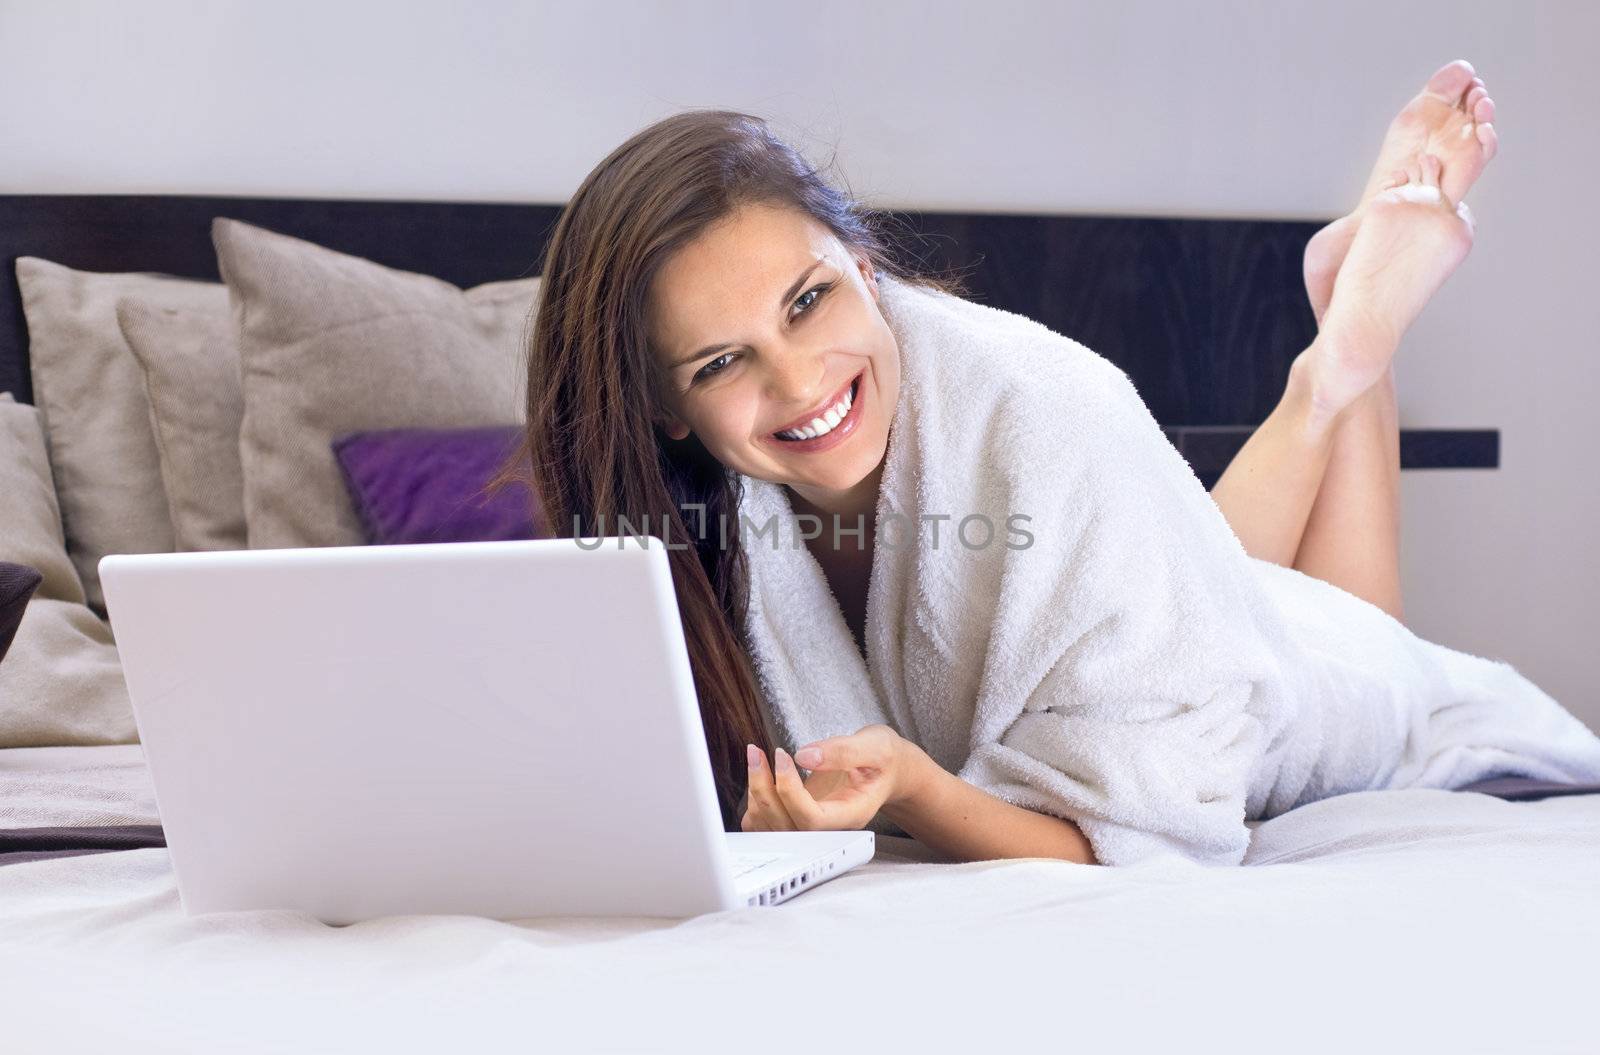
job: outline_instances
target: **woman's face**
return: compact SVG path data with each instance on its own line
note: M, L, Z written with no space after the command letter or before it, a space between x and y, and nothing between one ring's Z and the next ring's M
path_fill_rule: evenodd
M652 347L667 372L662 428L675 440L692 433L728 469L790 487L822 510L846 506L883 461L899 386L899 349L879 306L879 288L866 259L855 256L827 228L798 210L764 205L743 206L673 255L658 274L648 294Z

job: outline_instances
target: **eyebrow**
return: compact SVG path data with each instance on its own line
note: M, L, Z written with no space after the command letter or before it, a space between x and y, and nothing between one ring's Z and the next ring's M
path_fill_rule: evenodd
M796 296L809 277L816 269L824 264L824 260L819 259L811 264L791 285L780 298L778 305L780 309ZM729 348L737 347L736 344L724 343L706 347L672 364L670 369L674 371L680 368Z

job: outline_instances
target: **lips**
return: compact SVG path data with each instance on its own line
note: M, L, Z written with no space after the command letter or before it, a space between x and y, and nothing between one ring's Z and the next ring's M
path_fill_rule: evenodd
M809 425L813 419L821 417L831 408L838 404L849 390L854 386L861 375L858 373L830 397L813 410L789 423L773 430L771 434L775 436L781 432L798 430Z

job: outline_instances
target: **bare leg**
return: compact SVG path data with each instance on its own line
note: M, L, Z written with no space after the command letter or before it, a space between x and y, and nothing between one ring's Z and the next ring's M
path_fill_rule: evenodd
M1245 443L1211 490L1212 496L1249 555L1288 567L1295 559L1331 456L1337 420L1318 410L1312 399L1305 352L1291 364L1289 381L1277 407Z
M1332 449L1292 567L1363 598L1403 622L1399 561L1400 518L1398 417L1392 364L1382 377L1344 411L1333 436Z
M1278 406L1235 457L1212 490L1212 496L1250 556L1291 567L1359 596L1403 621L1399 565L1400 512L1398 415L1392 365L1379 380L1331 422L1317 423L1303 395L1303 373L1292 366L1290 382Z
M1334 340L1319 339L1295 361L1283 400L1234 459L1211 493L1250 555L1299 569L1349 591L1400 618L1398 421L1391 364L1374 371L1405 327L1386 341L1367 332L1362 308L1388 284L1368 276L1365 293L1346 298L1346 309L1356 302L1356 325L1336 320ZM1320 328L1333 300L1334 287L1371 204L1388 186L1417 180L1416 168L1426 159L1432 167L1425 181L1439 188L1446 202L1459 201L1497 152L1494 104L1470 64L1458 61L1439 69L1392 121L1356 211L1318 232L1306 249L1304 271L1310 304ZM1369 239L1367 259L1390 256ZM1305 375L1321 374L1329 383L1319 385ZM1393 211L1395 202L1381 202L1378 211ZM1301 364L1320 357L1317 371ZM1318 392L1315 405L1305 393Z
M1249 554L1320 577L1400 617L1399 573L1398 416L1395 407L1392 358L1399 340L1428 299L1468 253L1473 238L1470 214L1438 193L1439 162L1427 154L1406 182L1373 199L1352 243L1317 338L1293 363L1283 399L1218 481L1211 494Z

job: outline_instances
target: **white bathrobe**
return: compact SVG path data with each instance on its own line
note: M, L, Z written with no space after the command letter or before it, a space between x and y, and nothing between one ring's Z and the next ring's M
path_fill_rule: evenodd
M744 476L741 512L752 580L747 633L769 722L787 750L881 721L918 744L944 769L1010 803L1075 821L1105 864L1128 864L1162 852L1225 865L1241 861L1252 821L1340 792L1385 787L1451 787L1497 774L1575 781L1600 781L1600 739L1511 666L1426 642L1377 607L1321 580L1249 556L1194 473L1165 437L1126 375L1103 357L1035 321L882 277L883 309L901 350L901 381L880 493L866 616L865 664L782 486Z

